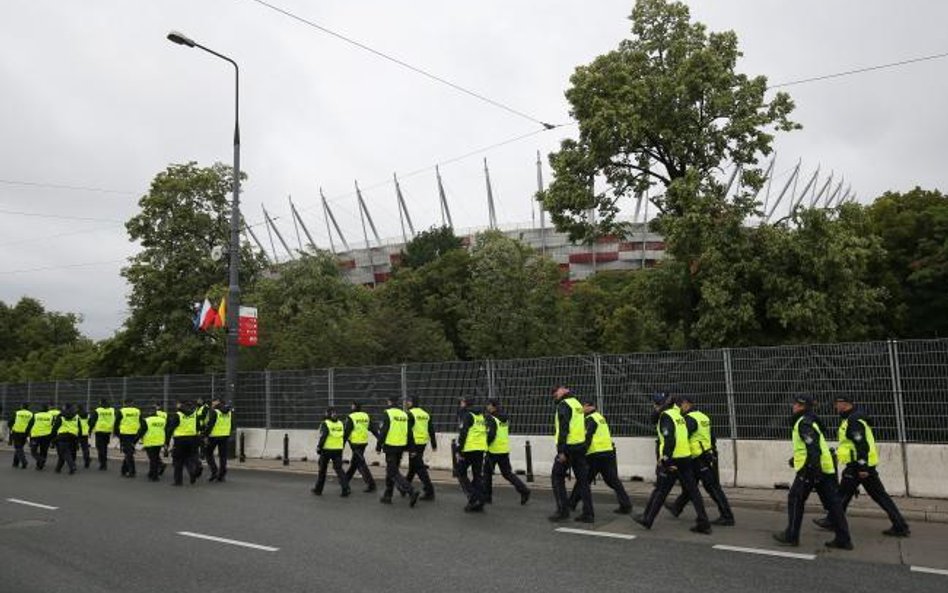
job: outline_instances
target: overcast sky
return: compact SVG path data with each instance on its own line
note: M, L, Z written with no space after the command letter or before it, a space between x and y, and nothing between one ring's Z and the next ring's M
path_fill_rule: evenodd
M428 80L248 0L85 1L7 0L0 25L0 299L10 304L24 295L40 298L50 309L81 313L83 331L95 339L111 335L125 319L127 288L119 273L124 259L135 252L122 227L154 175L170 163L231 161L233 72L228 65L200 51L170 44L164 37L174 28L240 62L242 167L250 175L243 194L245 216L251 224L261 221L261 203L276 217L286 238L296 243L286 199L291 194L320 246L329 246L317 198L322 185L351 244L362 240L352 181L358 180L383 238L400 235L391 176L424 170L401 181L414 221L420 229L440 222L433 164L537 130L538 125ZM564 95L572 69L613 48L628 34L631 0L358 1L271 0L279 6L543 120L556 124L570 122ZM863 202L887 190L948 187L944 148L948 134L948 58L790 88L804 130L779 138L776 171L784 176L800 157L808 171L820 164L849 180ZM690 2L694 16L716 30L735 29L745 55L740 70L781 82L948 51L948 2L933 0L896 3L889 0L711 0ZM545 155L573 128L562 128L441 166L456 227L482 226L487 223L482 157L489 161L500 223L530 223L537 149ZM41 187L12 182L100 188L110 192ZM64 220L22 213L94 219Z

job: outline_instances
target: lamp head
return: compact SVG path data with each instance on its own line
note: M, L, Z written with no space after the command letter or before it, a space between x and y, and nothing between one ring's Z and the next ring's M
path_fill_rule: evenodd
M175 31L171 31L167 36L167 39L177 44L183 45L189 47L193 47L196 45L195 42L183 34Z

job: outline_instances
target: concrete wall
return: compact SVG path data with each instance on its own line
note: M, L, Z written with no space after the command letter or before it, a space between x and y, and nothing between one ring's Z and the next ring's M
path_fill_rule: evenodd
M793 481L793 471L787 462L792 454L789 441L737 441L723 440L718 442L721 481L728 486L771 488L778 483L787 483ZM909 488L911 496L948 498L948 445L907 445L905 449L909 468ZM245 451L248 457L275 459L282 455L284 434L288 434L290 459L298 460L304 457L314 461L318 433L313 430L285 430L239 429L245 433ZM655 444L652 438L619 437L615 439L620 476L624 479L640 478L650 482L654 479ZM533 470L536 476L549 476L556 449L551 436L521 436L511 435L511 463L515 470L526 470L525 444L528 439L532 448ZM880 443L880 476L890 493L897 496L906 495L906 485L901 444ZM451 468L450 443L457 433L440 433L438 437L440 446L438 451L426 450L426 461L432 468L447 469ZM384 465L384 459L374 451L375 441L371 436L366 460Z

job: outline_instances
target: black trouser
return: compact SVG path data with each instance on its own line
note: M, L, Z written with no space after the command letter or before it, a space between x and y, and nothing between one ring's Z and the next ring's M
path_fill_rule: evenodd
M318 495L322 493L326 480L328 465L331 462L343 492L349 491L348 480L342 466L342 450L325 450L324 448L318 459L318 473L314 489Z
M61 471L64 464L68 465L70 473L74 473L76 469L75 455L76 451L76 437L69 435L59 435L56 440L56 447L58 458L55 470L57 473Z
M866 492L876 504L886 512L894 528L899 531L906 531L910 528L883 485L875 467L862 469L869 475L861 479L858 474L860 470L858 466L847 466L843 471L838 492L844 514L845 513L859 486L863 487Z
M718 508L721 518L733 520L734 516L726 496L720 484L715 466L715 461L711 453L707 453L694 459L693 463L697 479ZM682 491L672 504L676 514L680 514L689 500L688 494L683 487Z
M434 493L434 488L424 461L424 452L427 446L423 444L421 445L416 445L409 453L408 470L406 474L406 479L410 484L416 474L422 485L425 494L430 495Z
M483 477L484 460L485 451L469 451L460 453L460 459L457 464L457 478L462 488L468 497L469 504L475 506L484 504L485 500L485 495ZM468 478L468 467L471 471L471 479Z
M46 462L51 441L51 435L39 437L30 437L30 445L31 455L34 459L35 464L37 469L43 469Z
M24 449L26 444L27 436L25 433L12 433L11 437L14 448L14 455L13 466L26 468L28 464Z
M346 472L346 477L347 483L351 481L357 471L359 471L365 483L369 488L374 489L376 485L373 477L365 459L365 450L368 444L352 444L350 441L350 448L352 455L350 465Z
M195 480L198 472L197 456L198 448L198 441L196 437L175 437L172 453L173 467L173 478L175 484L181 484L183 479L183 471L186 467L192 482Z
M682 485L683 489L695 508L697 519L696 523L700 527L708 527L709 523L702 497L699 491L693 464L691 458L681 458L672 460L675 470L659 465L656 473L657 477L655 487L650 497L643 515L645 525L651 526L671 490L679 480Z
M530 491L525 485L515 474L512 470L509 458L509 453L487 453L484 472L484 490L485 500L489 503L492 499L492 487L494 467L498 467L502 476L522 495Z
M137 435L119 435L120 444L120 448L123 455L123 462L121 472L123 476L126 475L134 476L136 474L135 459L135 443L137 440Z
M606 451L586 456L588 467L588 484L591 484L600 474L607 486L615 492L620 508L624 510L629 510L633 507L630 499L618 475L617 462L615 451ZM570 507L574 508L580 500L579 484L577 480L570 496Z
M842 543L847 543L851 541L848 525L838 494L835 475L828 473L822 473L819 478L810 479L805 477L802 472L798 472L788 494L788 508L789 522L785 534L788 540L798 543L805 507L805 503L812 491L816 490L824 507L828 511L830 520L836 534L835 541Z
M566 478L567 470L572 469L573 477L576 481L576 487L583 506L582 515L587 516L594 516L593 502L589 485L589 468L584 445L567 446L566 462L561 462L558 455L554 461L551 473L551 480L558 514L568 515L570 511L569 500L566 489Z
M111 433L99 432L95 432L95 446L97 450L99 466L102 469L107 468L107 450L112 437Z
M87 434L86 436L78 437L76 445L82 452L84 467L88 468L91 462L90 451L90 447L89 442Z
M206 460L211 471L212 477L223 478L227 472L227 444L230 437L209 437L206 452ZM219 466L215 457L215 450L217 451Z
M144 450L148 458L149 464L148 479L157 480L165 464L161 461L160 456L162 445L153 446L145 447Z
M413 493L414 489L404 476L400 473L399 466L403 455L405 451L405 447L386 446L384 449L386 461L386 471L385 490L383 494L383 498L392 498L393 490L396 486L400 493L407 494Z

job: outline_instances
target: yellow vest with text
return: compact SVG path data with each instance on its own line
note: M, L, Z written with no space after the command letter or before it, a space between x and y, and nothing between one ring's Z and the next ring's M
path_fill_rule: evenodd
M90 433L89 428L89 421L88 417L79 416L78 419L79 424L82 437L83 436L89 436Z
M323 422L329 432L323 444L323 450L332 451L342 450L344 447L344 426L342 422L338 420L325 419Z
M49 411L53 419L54 419L61 414L61 410L57 408L53 408L49 409Z
M577 445L585 443L585 417L582 405L575 397L570 396L561 400L571 408L572 412L567 434L566 445ZM559 415L556 413L554 418L555 430L554 441L558 443L561 428L559 424Z
M231 433L232 421L232 412L229 411L225 413L218 410L213 410L217 416L213 427L210 433L209 437L229 437Z
M147 428L142 440L143 447L155 447L164 445L166 436L166 419L158 415L154 415L145 418L145 422Z
M351 445L364 445L368 443L370 418L368 414L361 411L351 412L348 416L352 424L352 428L349 441Z
M469 413L472 419L472 423L468 430L462 452L468 452L487 451L487 433L485 419L483 414L477 414Z
M509 441L509 422L501 421L498 417L491 416L492 421L494 422L496 431L494 439L489 445L488 452L492 454L509 454L510 450Z
M408 416L405 411L397 408L387 408L385 412L389 419L388 428L384 444L388 446L403 447L407 445L408 439Z
M846 435L848 429L849 419L845 418L841 423L838 430L838 441L837 456L840 464L856 463L857 459L855 443L848 439ZM867 462L869 467L875 467L878 463L878 451L872 430L868 423L862 417L856 420L863 425L864 433L869 450Z
M807 445L801 437L799 433L799 426L805 416L801 416L794 425L792 433L793 455L793 466L795 471L800 471L805 465L807 457ZM819 440L820 456L820 464L822 473L829 474L835 474L835 469L828 445L818 425L813 423L813 428L816 433Z
M70 419L61 416L60 424L57 433L59 435L68 435L79 436L79 424L77 416Z
M184 413L179 411L177 414L179 418L179 423L175 428L173 435L175 437L190 437L197 436L198 432L197 423L197 417L195 412L193 412L189 415L185 415Z
M408 411L414 417L413 434L413 440L416 445L423 445L429 443L429 428L430 416L424 409L413 407Z
M109 433L113 432L115 421L115 412L114 408L108 407L98 407L96 409L97 419L93 430L98 433Z
M50 435L52 431L53 416L48 412L38 412L33 415L33 425L30 433L30 437L44 437Z
M119 434L128 436L137 434L140 430L141 418L141 412L138 408L132 407L124 407L120 409L121 418L119 426Z
M689 440L691 455L695 459L703 454L712 450L711 420L708 416L699 410L691 410L686 415L696 421L697 429L690 435Z
M675 446L672 455L673 459L691 458L691 450L686 422L680 411L679 407L675 405L663 411L662 414L669 416L673 421L675 429ZM661 428L661 422L659 422L657 430L658 434L660 455L663 450L664 452L665 437L662 433Z
M610 429L603 415L598 412L594 412L588 416L598 425L592 439L589 449L587 451L587 455L605 452L610 452L614 450Z
M11 430L12 432L21 434L25 433L30 421L33 417L33 413L26 409L19 409L15 415L15 420Z

